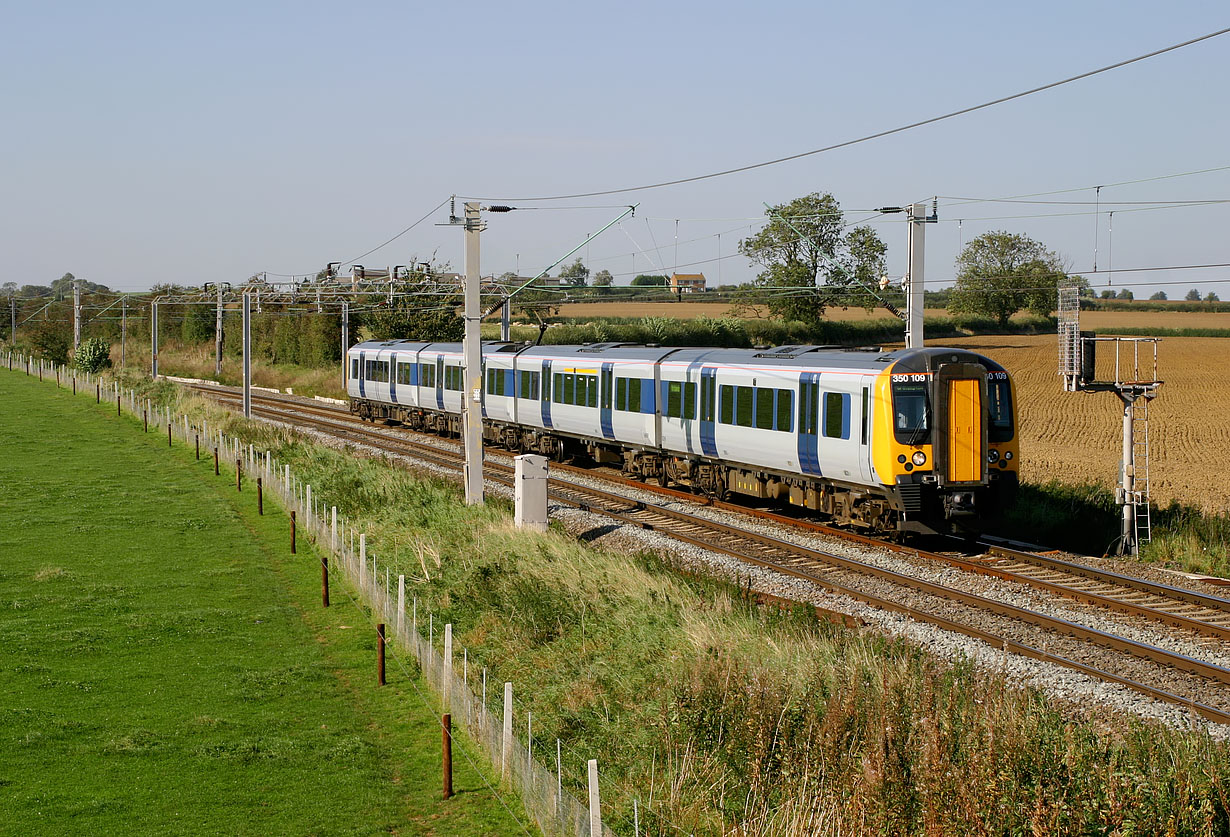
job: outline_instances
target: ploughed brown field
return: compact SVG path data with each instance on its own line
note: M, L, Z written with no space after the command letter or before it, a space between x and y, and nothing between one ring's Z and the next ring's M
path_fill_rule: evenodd
M1158 378L1165 381L1149 408L1150 474L1153 501L1164 505L1173 498L1217 513L1230 507L1230 386L1225 373L1230 367L1230 338L1164 338L1158 345ZM1017 389L1021 439L1022 479L1039 483L1053 478L1072 483L1093 480L1112 488L1117 483L1122 447L1122 406L1112 393L1066 393L1057 372L1057 343L1055 335L983 336L944 341L986 354L1004 365L1014 377ZM1113 377L1113 350L1099 343L1098 378ZM1152 374L1152 352L1141 345L1141 357L1148 374ZM1094 325L1082 314L1082 327Z

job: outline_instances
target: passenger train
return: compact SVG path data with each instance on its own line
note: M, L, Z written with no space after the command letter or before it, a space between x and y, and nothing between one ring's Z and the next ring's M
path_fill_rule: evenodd
M564 462L583 457L621 468L626 475L684 487L719 500L734 494L783 501L831 516L835 521L878 531L935 533L983 529L1012 498L1018 485L1019 450L1012 381L1003 367L985 356L961 349L931 347L888 351L805 345L758 350L659 347L617 343L570 346L534 346L520 343L484 342L482 375L466 386L461 344L369 340L348 350L347 385L351 412L367 420L392 420L414 429L449 435L460 434L463 394L468 388L481 406L485 440L515 452L540 453Z

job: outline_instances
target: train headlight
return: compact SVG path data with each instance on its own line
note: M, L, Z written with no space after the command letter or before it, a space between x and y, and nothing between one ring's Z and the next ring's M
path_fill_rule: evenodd
M927 460L926 454L921 451L917 451L912 455L911 460L915 466L921 466L925 464Z
M1013 459L1013 455L1012 451L1009 451L1005 452L1004 457L1007 461Z
M990 464L994 464L999 461L1000 457L999 451L995 449L991 449L988 453L988 461Z

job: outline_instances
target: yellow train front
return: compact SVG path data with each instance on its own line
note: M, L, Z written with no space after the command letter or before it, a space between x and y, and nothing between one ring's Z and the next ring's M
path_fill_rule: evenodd
M1014 393L1010 374L992 359L967 351L942 348L895 351L892 362L876 379L876 436L872 454L875 473L899 511L898 530L926 532L986 529L1015 498L1019 482L1019 450Z

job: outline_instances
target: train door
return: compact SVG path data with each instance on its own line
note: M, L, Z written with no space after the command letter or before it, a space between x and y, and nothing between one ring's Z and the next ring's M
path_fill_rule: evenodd
M946 481L951 482L972 482L980 480L982 467L981 440L983 434L980 383L977 379L952 379L947 382L948 416L948 451Z
M858 420L857 403L861 398L861 388L835 375L826 377L824 384L820 387L818 440L819 452L825 474L828 478L858 482L862 480L861 431Z
M868 483L875 481L875 476L871 459L872 419L870 393L870 382L861 385L860 399L861 403L860 418L860 442L859 461L860 475L863 482Z
M818 444L819 418L819 399L820 373L805 372L800 374L798 400L799 405L797 435L797 447L799 466L802 473L815 476L821 475Z
M435 395L436 399L437 409L443 412L444 408L444 356L438 353L435 360L436 366Z
M613 426L613 391L614 387L613 372L613 363L603 362L600 369L600 395L599 402L601 431L604 438L613 440L615 436Z
M542 415L542 427L547 428L552 428L551 401L552 393L551 360L543 360L541 370L540 400Z
M716 384L716 368L708 367L702 367L700 371L700 408L699 423L701 447L703 455L710 457L718 457L715 434L716 430L717 389Z
M366 398L366 360L364 351L358 352L358 371L357 378L359 387L360 397Z
M396 352L390 352L389 359L389 389L391 402L398 403L397 392L397 356Z

